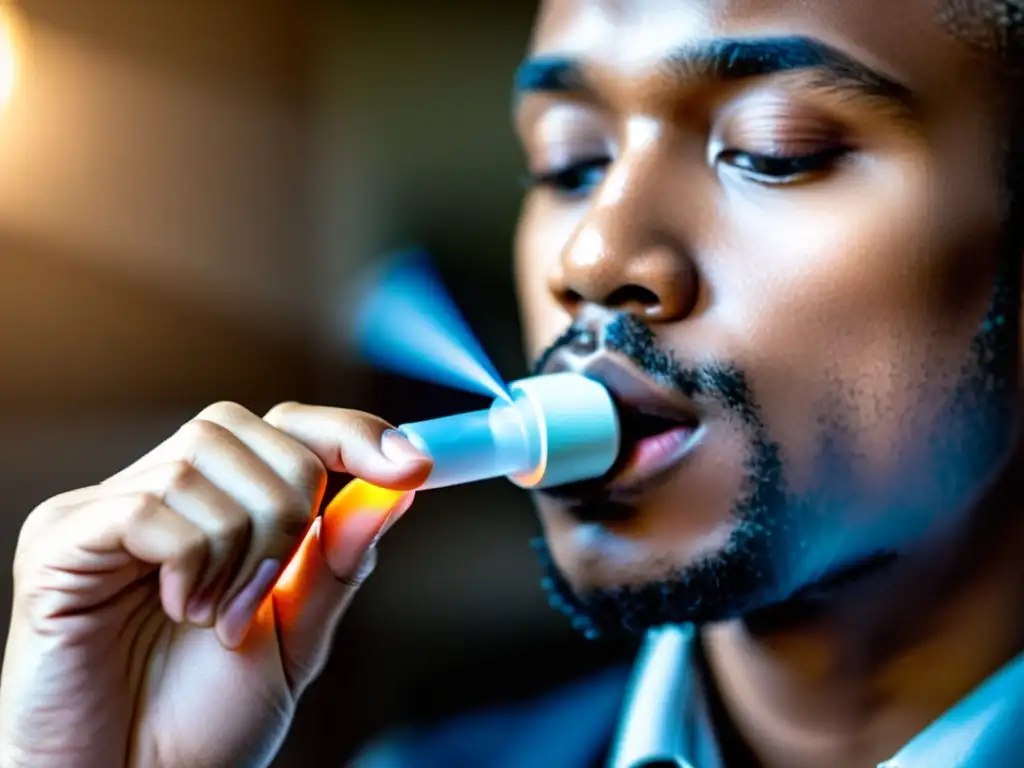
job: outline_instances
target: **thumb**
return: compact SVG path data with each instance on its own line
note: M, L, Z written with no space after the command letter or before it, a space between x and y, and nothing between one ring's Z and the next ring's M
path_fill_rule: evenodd
M376 542L411 505L414 493L380 488L360 480L353 480L328 505L322 517L315 522L273 590L273 600L283 661L287 677L296 696L320 673L327 661L336 627L358 588L372 571L376 560Z

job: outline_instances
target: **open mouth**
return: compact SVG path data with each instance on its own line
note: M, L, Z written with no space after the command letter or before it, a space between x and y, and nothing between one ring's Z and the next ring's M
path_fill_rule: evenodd
M670 415L646 411L643 406L618 400L622 440L619 459L613 475L606 477L608 490L630 490L639 485L645 485L672 467L686 455L692 447L699 431L700 423L695 415L679 412Z
M638 369L625 357L616 353L601 351L584 358L569 356L555 358L545 372L574 371L600 382L608 389L616 403L620 418L621 442L618 460L602 478L552 489L544 492L569 502L624 500L635 496L658 482L696 446L701 433L701 414L694 402L675 391L664 387Z

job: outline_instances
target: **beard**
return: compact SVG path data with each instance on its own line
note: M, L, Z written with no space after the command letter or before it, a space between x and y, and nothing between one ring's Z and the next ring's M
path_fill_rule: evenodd
M691 397L713 402L743 434L748 447L741 490L730 509L733 531L723 547L654 581L611 588L573 589L555 562L543 537L532 542L543 572L542 584L552 607L570 617L573 626L591 639L610 634L637 634L665 624L704 624L744 617L770 623L775 615L792 618L820 608L846 587L895 563L906 546L913 546L928 527L977 501L978 493L1003 464L1015 441L1016 385L1019 354L1020 278L1015 236L1005 238L987 311L964 356L963 364L942 391L939 415L913 426L908 456L894 474L899 480L884 498L869 501L882 525L861 530L836 522L865 503L850 472L856 452L843 409L857 406L838 397L819 417L821 449L816 461L813 488L798 494L791 489L779 444L770 434L746 375L735 365L713 363L685 368L656 346L653 332L634 315L618 314L605 331L605 345L630 359L642 371ZM541 359L572 340L572 328Z

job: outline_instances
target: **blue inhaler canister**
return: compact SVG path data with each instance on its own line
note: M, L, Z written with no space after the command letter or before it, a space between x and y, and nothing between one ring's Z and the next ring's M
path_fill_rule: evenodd
M510 384L511 403L497 398L489 409L403 425L397 427L415 446L433 459L433 470L420 490L446 487L499 477L506 477L522 488L540 489L600 477L610 470L619 453L620 433L618 414L613 400L605 386L576 373L558 373L526 379Z

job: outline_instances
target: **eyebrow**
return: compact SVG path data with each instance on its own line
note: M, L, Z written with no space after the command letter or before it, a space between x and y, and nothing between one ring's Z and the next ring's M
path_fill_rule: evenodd
M681 47L657 64L656 71L682 81L701 80L736 81L789 72L813 71L815 78L811 86L881 99L905 112L912 111L913 101L909 88L852 57L813 38L793 36L742 39L724 38L705 41ZM584 95L595 91L580 60L564 56L538 56L525 60L515 73L514 94L516 100L529 93L574 94Z

